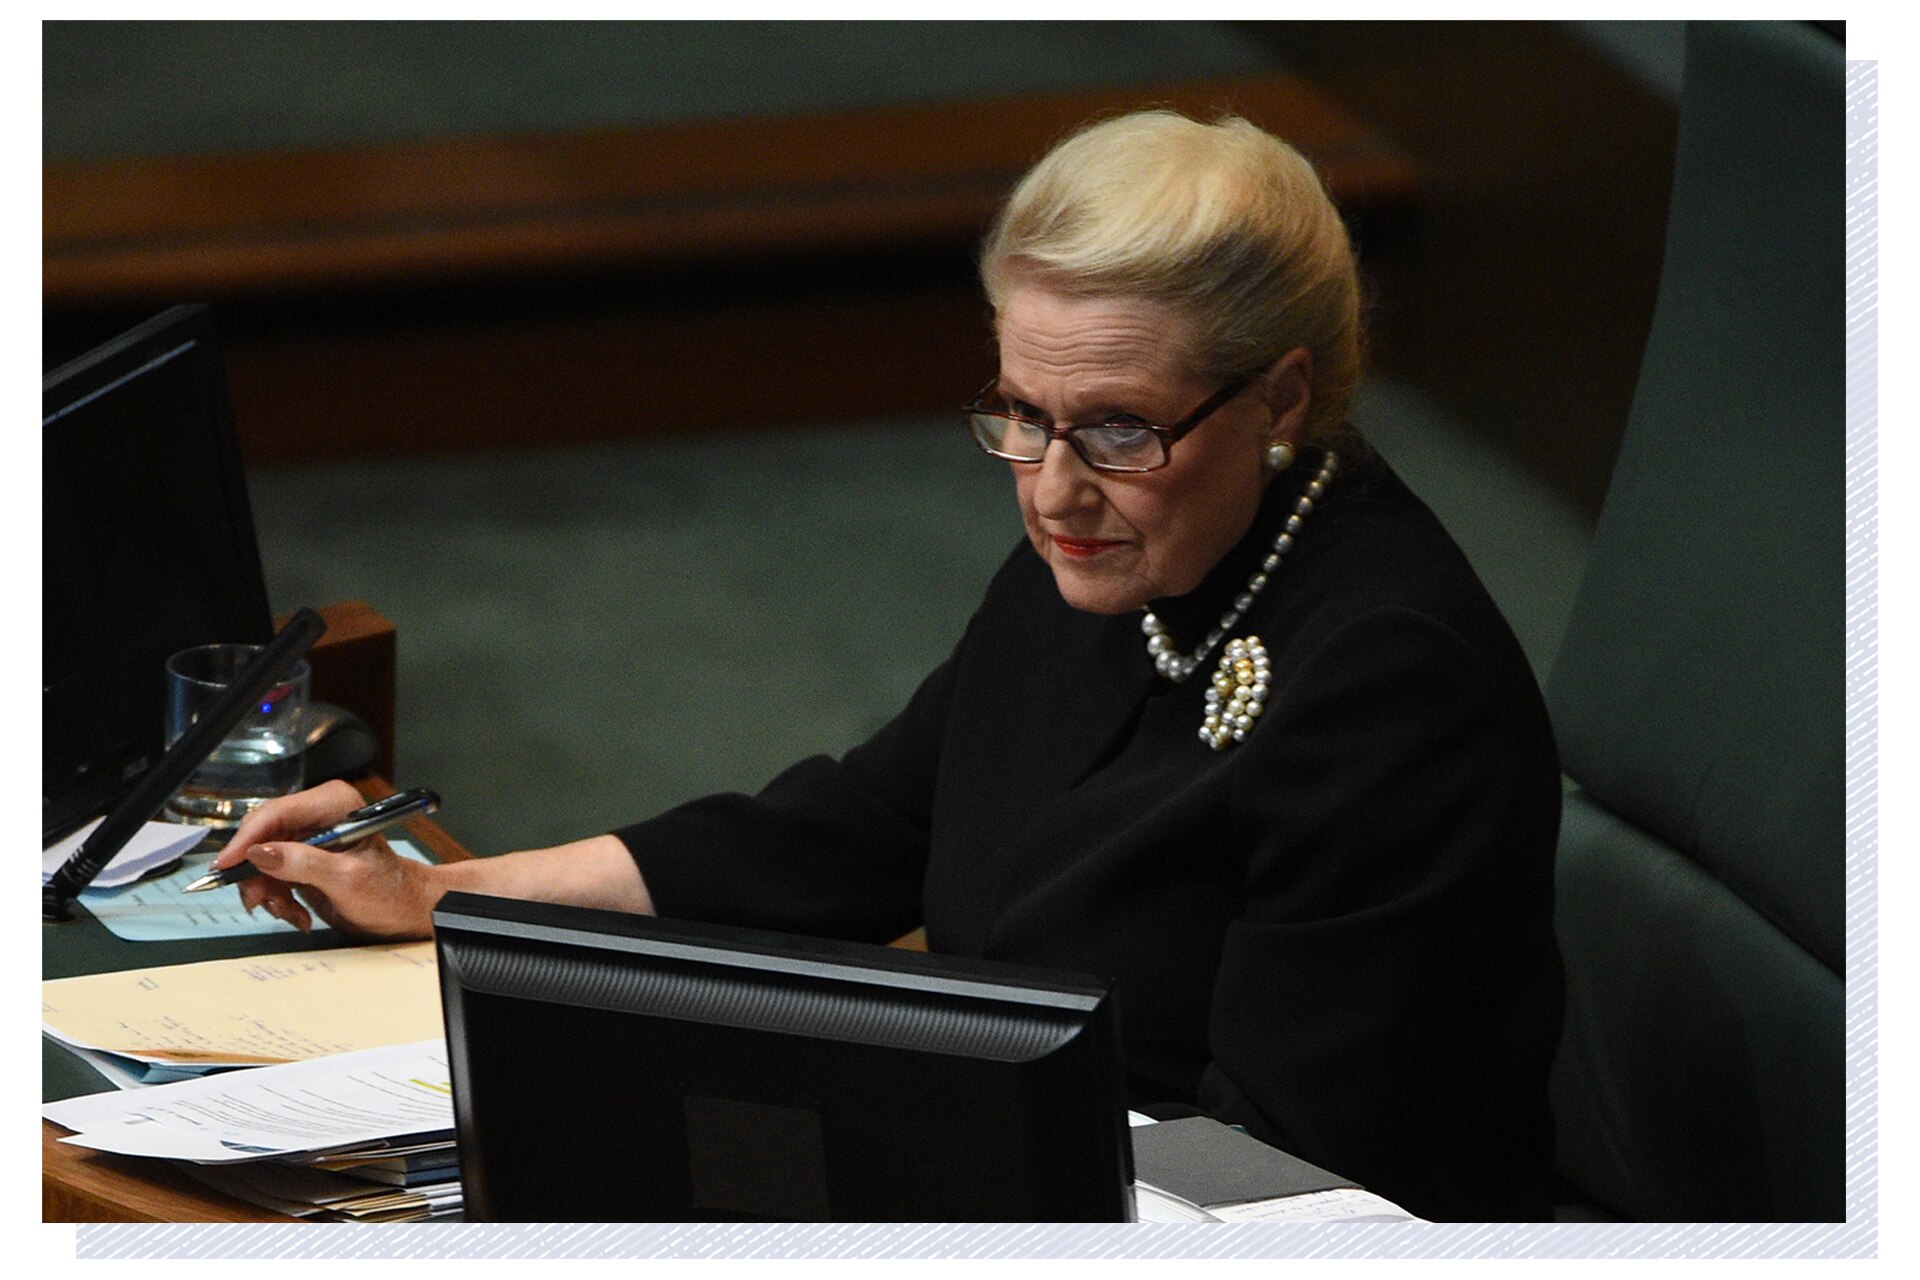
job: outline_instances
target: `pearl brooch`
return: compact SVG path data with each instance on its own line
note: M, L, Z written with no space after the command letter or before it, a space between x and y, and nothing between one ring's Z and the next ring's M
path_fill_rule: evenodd
M1206 715L1198 736L1216 751L1222 750L1231 742L1243 741L1263 709L1270 687L1270 661L1266 648L1256 635L1230 641L1220 661L1212 686L1206 692Z
M1286 554L1292 549L1305 517L1314 509L1316 499L1324 493L1338 467L1338 455L1328 450L1318 474L1309 483L1263 561L1217 625L1191 655L1180 655L1161 620L1149 609L1144 614L1140 625L1147 638L1147 649L1159 674L1177 683L1184 682L1239 621L1266 585Z

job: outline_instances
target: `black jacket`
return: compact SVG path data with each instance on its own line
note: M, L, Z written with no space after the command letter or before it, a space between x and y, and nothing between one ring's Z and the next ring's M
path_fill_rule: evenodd
M616 833L631 848L661 914L885 942L924 921L931 950L1084 971L1115 981L1134 1106L1187 1103L1435 1219L1522 1220L1546 1216L1552 1138L1545 1081L1560 1022L1563 983L1551 929L1552 860L1561 801L1558 763L1539 692L1522 651L1461 553L1431 514L1376 457L1341 472L1233 636L1259 635L1272 657L1272 692L1248 739L1217 752L1197 737L1217 650L1184 685L1154 674L1136 613L1108 618L1068 608L1041 559L1023 544L998 573L953 655L929 676L899 717L841 759L808 758L753 796L710 796ZM1273 483L1250 534L1191 595L1152 606L1187 653L1244 587L1314 468L1303 463Z

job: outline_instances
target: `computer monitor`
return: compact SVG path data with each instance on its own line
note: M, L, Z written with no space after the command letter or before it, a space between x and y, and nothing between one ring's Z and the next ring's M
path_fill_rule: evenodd
M865 945L456 893L444 898L434 916L466 1217L473 1221L1128 1221L1132 1215L1132 1163L1114 997L1101 982L1079 976Z
M159 756L164 744L164 660L179 649L212 642L264 643L273 635L272 621L229 403L225 370L206 307L178 306L45 375L43 382L43 838L48 844L109 807Z

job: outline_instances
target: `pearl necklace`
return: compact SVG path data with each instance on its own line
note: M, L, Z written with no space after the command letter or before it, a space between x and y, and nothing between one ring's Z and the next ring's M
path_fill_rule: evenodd
M1184 682L1247 611L1294 544L1295 536L1338 468L1338 456L1329 450L1318 473L1308 485L1261 565L1202 644L1190 655L1179 654L1162 621L1149 609L1144 614L1141 625L1148 639L1147 648L1158 672L1175 683Z

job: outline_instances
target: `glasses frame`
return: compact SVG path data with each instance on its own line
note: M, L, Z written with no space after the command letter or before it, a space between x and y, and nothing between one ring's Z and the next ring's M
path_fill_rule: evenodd
M1229 382L1190 413L1173 424L1165 425L1142 421L1123 424L1131 428L1147 430L1159 437L1162 447L1162 460L1153 466L1129 467L1093 461L1076 435L1091 428L1123 425L1105 422L1082 424L1064 428L1035 417L983 407L983 401L999 387L997 375L963 408L970 436L981 450L991 456L1019 464L1036 465L1044 460L1045 446L1039 458L1014 456L989 447L973 429L974 416L987 416L1036 427L1048 433L1048 447L1054 440L1064 440L1090 468L1103 472L1125 474L1143 474L1162 469L1170 464L1172 446L1253 383L1255 378L1248 377Z

